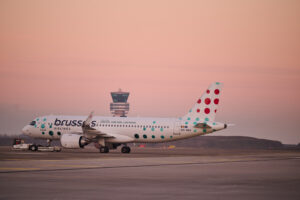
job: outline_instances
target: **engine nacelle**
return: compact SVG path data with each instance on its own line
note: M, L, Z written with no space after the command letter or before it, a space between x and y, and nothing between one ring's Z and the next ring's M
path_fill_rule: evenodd
M88 143L83 136L75 134L63 134L60 139L61 145L66 148L82 148L86 145L88 144Z

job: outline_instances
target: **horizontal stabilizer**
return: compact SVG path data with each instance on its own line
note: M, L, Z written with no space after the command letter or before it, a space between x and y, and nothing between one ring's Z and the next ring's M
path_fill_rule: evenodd
M227 124L216 122L210 123L212 122L207 122L209 123L197 123L194 127L194 128L209 129L213 129L215 131L225 129L227 128Z
M228 128L230 126L235 126L235 124L227 124Z
M213 128L211 126L206 123L198 123L193 127L198 128Z

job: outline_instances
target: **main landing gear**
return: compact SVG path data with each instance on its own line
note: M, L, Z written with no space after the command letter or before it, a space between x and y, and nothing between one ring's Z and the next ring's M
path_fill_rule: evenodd
M121 152L124 153L130 153L131 150L130 147L126 146L124 146L121 148Z
M99 151L101 152L99 153L109 153L109 147L107 146L104 146L100 147ZM121 148L121 152L124 153L130 153L131 150L130 147L126 146L124 146Z

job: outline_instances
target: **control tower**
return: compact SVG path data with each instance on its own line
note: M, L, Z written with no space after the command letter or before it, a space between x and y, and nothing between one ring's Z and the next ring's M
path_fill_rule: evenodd
M123 92L120 88L119 91L115 92L111 92L111 94L113 101L114 102L110 103L110 110L114 117L116 116L119 117L126 117L127 113L128 115L129 107L129 103L127 103L128 95L129 97L129 92Z

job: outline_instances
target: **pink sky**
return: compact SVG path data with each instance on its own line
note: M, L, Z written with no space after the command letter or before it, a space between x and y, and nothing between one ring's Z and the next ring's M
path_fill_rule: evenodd
M140 1L113 0L105 1L30 1L1 0L0 5L0 108L19 106L20 110L40 113L87 114L93 109L97 115L109 115L110 92L119 88L131 92L129 99L131 105L130 116L183 116L212 81L219 81L225 84L220 104L217 120L236 124L236 127L218 133L217 135L241 135L280 140L286 143L300 143L300 135L298 127L300 94L300 0L270 0L186 1ZM28 114L24 123L30 120L35 116ZM7 112L2 112L3 117Z

